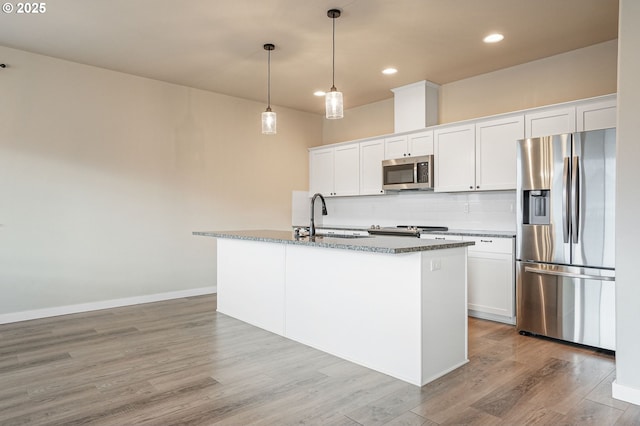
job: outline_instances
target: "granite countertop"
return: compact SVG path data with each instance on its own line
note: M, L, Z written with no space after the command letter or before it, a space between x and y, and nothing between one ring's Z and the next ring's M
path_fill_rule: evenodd
M277 243L349 250L379 253L395 254L462 247L474 245L474 242L454 241L438 241L407 237L386 236L352 237L318 236L312 238L306 237L296 237L293 232L270 230L248 230L244 231L195 231L193 235L213 237Z
M515 231L480 230L449 229L448 231L443 231L425 232L429 234L448 235L455 235L477 237L509 238L515 238L516 234ZM361 226L327 225L317 226L317 230L326 230L328 229L343 230L366 231L370 228Z
M484 230L465 230L449 229L448 231L444 231L426 232L430 234L455 235L477 237L509 238L515 238L515 231L506 231Z

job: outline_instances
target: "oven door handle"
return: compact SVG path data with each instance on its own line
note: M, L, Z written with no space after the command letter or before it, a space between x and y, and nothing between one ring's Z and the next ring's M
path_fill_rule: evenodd
M587 279L605 281L615 281L615 277L596 275L576 273L569 272L546 270L527 266L523 269L527 272L545 275L559 276L563 277L583 279Z

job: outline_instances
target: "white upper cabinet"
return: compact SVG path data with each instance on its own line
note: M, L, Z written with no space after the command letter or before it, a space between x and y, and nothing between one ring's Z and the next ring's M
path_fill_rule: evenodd
M432 129L428 131L424 131L408 135L408 141L409 153L413 156L432 155L434 152L433 139L434 137Z
M475 170L475 190L507 190L516 188L516 141L524 138L524 115L518 115L511 117L484 121L476 123L475 139L476 137L475 150L476 159Z
M435 165L434 176L435 192L444 192L470 191L475 189L475 124L469 124L436 129L434 133L434 159Z
M334 147L317 149L310 151L310 170L309 183L310 193L320 193L327 197L334 196L347 196L359 194L359 179L360 175L359 170L360 161L359 152L359 143L336 146Z
M324 195L330 195L334 190L334 147L310 151L309 176L309 191L311 194L320 193Z
M401 135L385 138L385 159L393 159L412 156L428 155L433 154L433 131L431 130L405 135Z
M559 134L572 133L576 131L576 111L575 106L564 106L562 107L546 109L541 111L525 114L525 138L532 138Z
M382 186L382 162L384 159L385 146L384 139L379 139L360 143L360 195L379 195L384 193Z
M616 118L617 108L617 102L615 98L612 99L586 103L576 106L577 131L587 131L600 129L613 128L617 126Z
M350 196L359 194L359 167L360 161L359 144L336 146L334 154L334 190L332 195L337 196Z
M464 124L456 123L358 142L344 143L310 149L310 177L309 186L312 193L319 192L326 196L382 195L382 160L434 154L434 191L440 192L511 190L516 188L516 141L520 139L538 137L616 127L617 96L613 94L554 106L543 107L517 113L503 114L494 118L470 120Z
M410 155L410 151L408 147L408 140L406 135L402 135L398 136L385 138L384 143L384 153L385 159L394 159L404 157Z
M516 189L516 140L524 138L524 115L515 115L510 117L481 121L474 124L455 126L435 130L434 136L435 158L435 192L445 192L499 190L505 190Z

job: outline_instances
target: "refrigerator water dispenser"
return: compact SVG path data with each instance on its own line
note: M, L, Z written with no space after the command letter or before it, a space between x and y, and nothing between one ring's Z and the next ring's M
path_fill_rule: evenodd
M538 225L550 225L550 190L525 190L523 196L523 224Z

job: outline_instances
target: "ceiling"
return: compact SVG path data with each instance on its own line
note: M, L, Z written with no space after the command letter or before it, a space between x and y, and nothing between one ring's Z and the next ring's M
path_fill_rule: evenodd
M346 109L393 97L389 89L426 79L439 85L617 38L618 0L238 0L228 1L192 0L57 0L46 3L47 12L37 15L0 14L0 45L146 77L266 103L267 53L263 48L264 42L276 45L271 57L272 105L323 114L324 99L313 96L313 91L331 88L332 22L325 12L332 8L342 9L342 16L336 20L336 65L335 84L344 95ZM482 42L483 37L493 31L503 32L505 41L490 46ZM393 76L381 75L381 70L390 65L400 70Z

